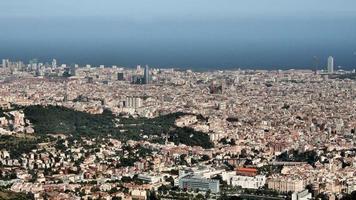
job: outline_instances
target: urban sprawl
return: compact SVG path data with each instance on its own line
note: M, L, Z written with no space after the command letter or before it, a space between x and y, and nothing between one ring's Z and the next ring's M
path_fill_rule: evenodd
M334 70L334 59L329 56L325 70L223 70L201 72L175 69L160 69L147 66L128 68L116 66L86 66L59 64L54 60L50 63L41 63L34 59L27 63L3 59L0 71L0 199L6 196L21 199L223 199L289 199L296 200L319 199L353 199L356 195L356 80L355 71Z

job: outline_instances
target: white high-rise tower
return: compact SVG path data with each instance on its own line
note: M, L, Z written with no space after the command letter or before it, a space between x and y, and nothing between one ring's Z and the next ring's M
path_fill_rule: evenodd
M328 62L327 67L328 73L332 74L333 72L334 74L334 58L331 56L329 56L328 59L327 64Z
M8 67L8 64L9 60L7 59L2 59L2 67L4 68Z
M57 62L56 59L53 59L52 62L52 67L54 70L57 66Z

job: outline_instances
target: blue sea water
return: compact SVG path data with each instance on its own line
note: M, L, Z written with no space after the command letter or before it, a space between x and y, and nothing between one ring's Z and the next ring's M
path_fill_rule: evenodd
M146 64L156 67L177 67L197 69L219 69L236 68L269 69L283 69L292 68L313 69L313 56L317 56L320 60L320 68L325 68L328 55L334 56L336 66L340 66L344 69L356 69L356 17L351 16L331 17L324 16L311 18L301 16L287 19L281 17L257 18L231 18L217 21L211 20L180 21L168 20L140 22L107 17L98 18L90 17L58 18L54 17L43 18L3 17L0 21L0 58L7 58L26 61L36 57L43 62L49 62L55 57L59 63L73 64L114 65L132 67L138 64Z

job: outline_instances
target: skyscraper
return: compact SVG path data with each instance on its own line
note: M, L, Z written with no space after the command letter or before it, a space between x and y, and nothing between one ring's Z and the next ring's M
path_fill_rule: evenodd
M332 74L334 71L334 58L331 56L329 56L328 59L327 64L328 62L327 67L328 73Z
M123 81L124 79L124 73L123 72L119 72L117 75L117 80L119 81Z
M150 78L149 69L148 65L146 65L144 71L144 84L149 84L150 82Z
M52 62L52 67L54 70L57 66L57 62L56 59L53 59Z
M8 60L6 59L2 59L2 67L5 68L7 67Z

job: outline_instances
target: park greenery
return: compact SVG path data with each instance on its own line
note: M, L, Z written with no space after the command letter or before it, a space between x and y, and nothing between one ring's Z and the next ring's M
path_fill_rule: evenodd
M29 194L21 193L17 193L6 190L2 188L0 190L0 199L3 200L30 200L34 199L33 195Z
M277 158L278 161L298 162L307 162L307 163L312 165L316 162L317 162L319 158L316 152L314 151L299 152L296 150L292 150L290 151L286 151L284 152L280 155Z
M4 149L9 151L11 155L11 157L16 158L20 157L22 153L26 153L31 151L31 150L36 148L37 144L47 140L47 137L28 137L22 138L24 137L6 136L0 136L0 150Z
M11 155L17 157L35 148L38 143L43 142L47 142L51 140L49 134L63 134L73 139L79 140L82 138L93 138L100 139L109 137L123 141L132 140L147 140L151 142L164 144L166 137L169 142L177 144L184 144L190 146L200 146L204 148L212 148L213 146L208 135L202 132L196 131L192 128L175 126L175 120L180 117L187 114L179 112L152 118L137 117L139 118L117 116L108 110L104 110L102 114L92 114L71 109L59 106L49 106L34 105L25 107L17 106L14 109L23 110L26 118L32 123L35 130L35 137L26 137L22 138L11 136L0 136L0 149L6 149L11 151ZM5 112L1 110L1 113Z

